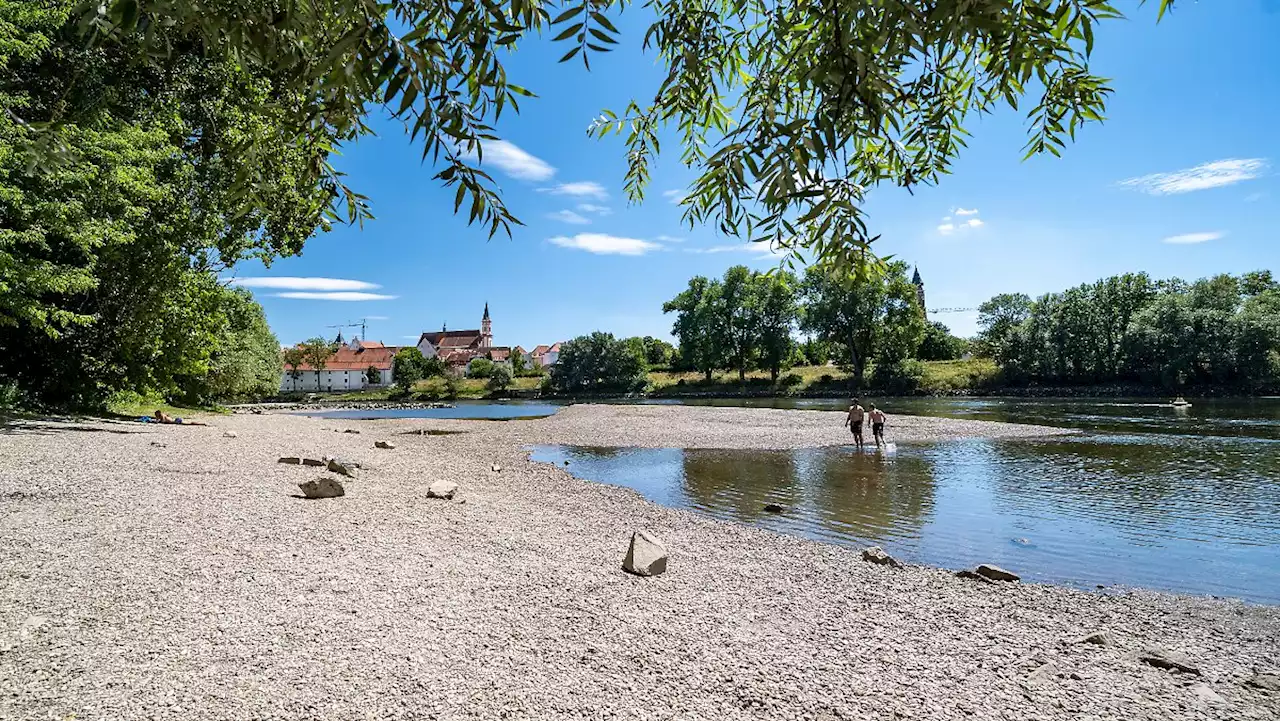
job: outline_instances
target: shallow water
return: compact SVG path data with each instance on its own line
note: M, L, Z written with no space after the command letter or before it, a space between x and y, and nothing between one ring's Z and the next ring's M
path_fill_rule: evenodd
M610 449L545 446L534 448L534 459L556 463L570 462L568 470L580 477L634 488L656 502L825 541L856 546L878 544L906 561L953 568L991 562L1019 572L1025 579L1093 588L1095 584L1137 586L1198 594L1235 596L1257 602L1280 603L1280 441L1245 436L1202 438L1191 435L1131 432L1028 440L973 440L928 444L900 444L894 455L857 454L848 448L806 449L786 452L660 449ZM786 507L781 515L763 511L767 502Z
M453 407L435 408L389 408L347 409L312 411L303 411L298 414L318 417L363 420L398 418L456 419L475 420L512 420L538 418L551 415L565 406L548 402L512 400L508 401L457 401Z

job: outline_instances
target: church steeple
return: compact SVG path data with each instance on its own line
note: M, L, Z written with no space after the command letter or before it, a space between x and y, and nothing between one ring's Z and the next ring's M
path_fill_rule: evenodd
M486 301L484 308L483 316L482 321L486 321L490 320L489 307Z
M488 348L493 346L493 342L490 315L487 301L484 307L481 326L481 339L480 344L482 348Z
M912 282L916 289L916 293L921 312L927 322L928 315L925 297L924 283L916 265L912 278Z

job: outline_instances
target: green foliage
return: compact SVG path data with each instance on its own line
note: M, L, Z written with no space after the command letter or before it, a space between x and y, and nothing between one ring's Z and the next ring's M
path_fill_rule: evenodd
M366 385L377 385L381 383L381 373L377 367L371 365L366 369L365 376Z
M784 388L793 388L803 384L803 377L793 372L782 377L779 381L779 385Z
M289 373L292 378L296 380L301 377L300 366L306 363L306 351L300 344L283 350L281 354L281 358L283 365L289 369Z
M409 346L400 349L393 358L392 377L393 383L402 390L407 391L424 376L424 367L427 361L417 347Z
M476 378L488 378L492 375L493 371L496 366L492 360L483 357L474 359L469 364L467 373L469 377Z
M497 392L503 392L509 387L513 379L513 375L512 371L502 364L497 364L491 369L486 386L490 391Z
M978 340L978 349L980 355L1001 361L1015 352L1011 345L1015 340L1014 331L1029 316L1032 303L1030 297L1024 294L998 294L979 306L978 325L980 329Z
M670 366L676 357L676 348L668 342L649 336L643 338L645 358L649 366Z
M262 399L276 394L280 387L282 364L279 342L268 326L263 310L246 289L221 291L223 306L221 313L227 324L215 334L219 342L211 355L208 374L187 388L186 399L190 402L237 401Z
M681 367L701 371L709 381L714 370L722 366L726 355L724 344L723 315L719 310L722 293L721 283L701 276L696 276L689 281L687 289L663 305L663 313L677 313L672 333L679 341L679 359Z
M871 377L872 387L882 392L897 395L909 395L915 393L921 388L925 375L925 366L918 360L907 358L879 360L873 365Z
M996 334L995 323L984 329L1003 371L1010 380L1071 384L1134 381L1178 389L1185 385L1216 384L1252 389L1280 381L1280 289L1264 271L1237 278L1223 274L1188 284L1178 279L1154 282L1142 274L1117 276L1037 298L1020 321Z
M568 392L635 391L643 387L646 381L643 359L625 341L619 340L609 333L595 332L589 335L581 336L563 344L556 364L550 376L550 387L557 391Z
M449 370L447 364L437 356L430 358L423 358L419 364L423 378L427 378L448 375Z
M815 338L808 338L800 346L800 350L804 361L797 365L825 366L831 358L832 354L832 345L828 342Z
M529 360L526 355L513 349L510 355L511 370L515 376L519 376L523 374L528 370Z
M334 353L334 350L330 342L320 337L313 337L300 344L305 359L316 374L317 388L321 387L321 373Z
M922 339L916 355L921 360L930 361L959 359L965 353L966 341L951 334L949 328L941 322L929 322L925 327Z

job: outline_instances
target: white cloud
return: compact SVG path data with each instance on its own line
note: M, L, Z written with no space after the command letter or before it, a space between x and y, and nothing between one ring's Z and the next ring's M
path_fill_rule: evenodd
M974 209L957 208L953 211L955 215L962 216L976 215L980 212L976 208Z
M371 315L363 317L366 320L389 320L389 317L385 316L377 315Z
M580 225L585 224L591 224L590 220L570 210L565 209L553 213L549 213L547 217L551 219L567 223Z
M603 216L612 214L612 209L606 206L597 205L589 203L581 203L576 206L578 210L585 213L592 213Z
M549 242L562 247L586 251L590 253L635 256L643 255L648 252L662 248L658 244L640 239L615 236L597 233L581 233L571 237L561 236L550 238Z
M972 218L965 222L965 225L969 227L980 227L984 225L984 222L980 219L976 218Z
M1202 232L1183 234L1168 237L1164 238L1162 242L1170 244L1197 244L1219 239L1223 237L1225 233L1221 231L1214 231L1210 232Z
M608 193L602 185L593 181L576 181L574 182L563 183L547 188L540 188L538 192L544 192L556 195L564 195L576 197L590 197L603 200L608 198Z
M251 277L231 279L230 284L250 288L262 288L303 291L352 291L378 289L379 285L362 281L319 277Z
M937 226L937 231L941 234L946 235L951 234L955 229L955 224L948 222Z
M760 242L743 243L713 246L702 248L686 248L685 252L701 254L737 253L746 253L762 257L783 257L787 251L775 248L768 243Z
M944 222L951 222L952 220L952 216L946 216L941 220Z
M662 196L675 204L681 203L687 196L686 191L679 189L671 189L662 192Z
M666 235L659 235L654 238L657 242L668 243L683 243L686 239L684 238Z
M1248 203L1256 202L1266 197L1267 194L1264 192L1256 192L1250 194L1244 198L1244 202L1250 202Z
M1263 158L1252 158L1244 159L1232 158L1205 163L1191 168L1165 173L1156 173L1124 180L1119 183L1122 187L1133 188L1152 195L1177 194L1231 185L1259 177L1267 167L1267 160Z
M481 147L483 157L482 164L494 166L511 177L523 180L542 181L550 179L557 171L554 167L510 142L501 140L484 141ZM474 160L479 157L474 151L465 152L463 156Z
M398 296L359 292L285 292L274 294L276 297L294 299L348 301L363 301L392 300Z

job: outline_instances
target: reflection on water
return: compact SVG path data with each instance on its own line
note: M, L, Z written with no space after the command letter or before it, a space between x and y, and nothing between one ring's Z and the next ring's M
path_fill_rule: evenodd
M990 562L1017 570L1024 578L1092 588L1096 584L1142 586L1191 593L1235 596L1262 602L1280 603L1280 442L1248 438L1205 439L1170 435L1103 435L1029 440L974 440L900 447L896 455L857 454L846 448L757 451L655 449L600 449L545 446L534 448L535 460L570 463L569 470L579 477L631 487L657 502L806 537L857 546L875 543L912 562L955 568ZM782 514L763 511L770 502L784 506Z

